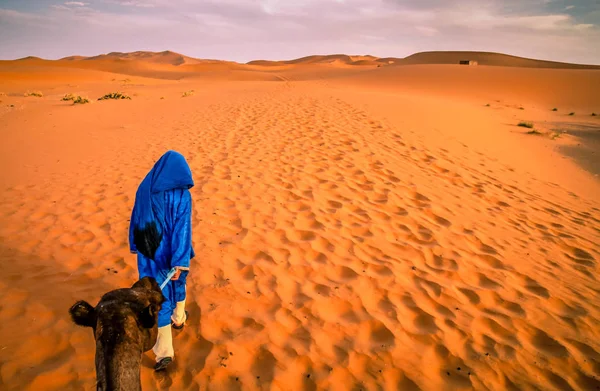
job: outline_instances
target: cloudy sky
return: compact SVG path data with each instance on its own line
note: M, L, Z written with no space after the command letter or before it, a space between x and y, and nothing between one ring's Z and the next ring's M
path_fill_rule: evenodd
M42 0L0 0L0 59L13 59L31 55L52 59L73 55L93 55L114 51L171 50L194 57L231 60L244 62L256 59L290 59L312 54L366 54L401 57L420 51L439 50L473 50L492 51L528 57L569 62L600 64L600 0L271 0L92 0L70 1Z

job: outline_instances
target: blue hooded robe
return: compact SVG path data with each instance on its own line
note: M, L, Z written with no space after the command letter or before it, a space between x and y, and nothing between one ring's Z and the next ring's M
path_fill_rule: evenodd
M190 260L195 256L191 239L191 212L192 202L189 190L194 184L189 166L182 155L174 151L167 151L157 162L141 183L137 191L130 224L129 237L130 249L132 253L137 253L139 278L150 276L155 278L160 285L164 282L169 271L176 266L189 268ZM166 299L158 316L158 326L163 327L171 324L171 315L178 301L186 299L186 287L187 271L182 271L178 280L168 282L162 292Z

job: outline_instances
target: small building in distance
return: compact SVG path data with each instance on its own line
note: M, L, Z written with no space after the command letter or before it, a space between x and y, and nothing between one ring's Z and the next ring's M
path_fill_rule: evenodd
M469 60L460 60L459 63L461 65L470 65L474 66L479 64L478 63L477 61Z

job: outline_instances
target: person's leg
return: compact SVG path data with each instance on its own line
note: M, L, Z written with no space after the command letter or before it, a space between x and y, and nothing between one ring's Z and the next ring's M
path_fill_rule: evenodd
M157 363L155 367L156 370L161 370L166 368L169 363L173 360L174 352L171 328L171 315L175 307L174 302L174 291L168 284L163 291L163 295L166 299L161 308L158 315L158 335L157 340L153 348L153 352L155 353Z
M186 283L187 271L181 274L183 278L177 281L173 281L174 285L175 292L175 297L174 297L176 304L171 317L172 323L176 326L182 326L187 319L187 312L185 311L186 297Z
M187 319L185 308L186 299L183 300L176 303L176 307L173 311L171 319L172 319L173 324L178 326L183 324Z
M166 358L174 358L174 352L172 336L171 325L169 325L158 328L158 336L157 341L153 349L156 356L156 362L159 362Z

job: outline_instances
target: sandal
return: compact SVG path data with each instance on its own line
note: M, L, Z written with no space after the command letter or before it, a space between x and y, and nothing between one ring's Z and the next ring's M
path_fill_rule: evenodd
M155 364L154 369L156 371L161 371L165 370L168 366L173 361L171 357L167 357L162 359Z
M185 311L185 317L186 315L184 322L183 322L179 325L172 323L172 328L178 330L184 329L185 323L188 319L189 316L188 311Z

